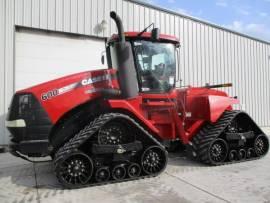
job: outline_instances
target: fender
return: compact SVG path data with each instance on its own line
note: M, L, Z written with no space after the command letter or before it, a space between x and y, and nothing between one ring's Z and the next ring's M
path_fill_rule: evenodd
M224 112L226 110L232 110L232 105L235 104L239 104L239 100L234 98L221 96L209 95L208 98L208 103L209 121L212 121L210 122L215 123L221 116Z

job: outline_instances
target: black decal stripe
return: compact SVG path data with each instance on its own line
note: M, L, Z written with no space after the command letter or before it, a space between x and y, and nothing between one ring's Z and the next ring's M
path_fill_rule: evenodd
M81 87L91 85L100 82L107 81L111 81L115 79L117 79L117 77L116 73L112 73L114 74L105 74L94 77L88 77L83 79L79 82L72 83L63 87L46 92L41 94L41 99L44 101L48 100L59 95L61 95L76 89ZM83 85L83 81L87 81L87 84ZM57 93L56 95L54 92L57 91ZM52 92L54 93L54 94L52 94Z

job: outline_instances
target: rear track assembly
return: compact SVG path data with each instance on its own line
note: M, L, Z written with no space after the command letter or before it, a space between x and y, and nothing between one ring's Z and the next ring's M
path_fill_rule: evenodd
M263 157L267 152L269 147L269 143L268 139L259 128L247 114L241 111L226 111L216 124L209 124L202 128L198 134L193 138L192 143L190 148L192 156L196 159L204 163L211 165L220 165L233 163L257 159Z

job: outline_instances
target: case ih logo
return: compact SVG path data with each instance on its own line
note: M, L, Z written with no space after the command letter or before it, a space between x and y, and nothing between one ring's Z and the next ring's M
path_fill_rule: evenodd
M85 86L99 82L105 81L108 80L112 80L114 76L115 78L116 76L108 74L104 75L103 75L95 77L88 78L84 79L80 82L73 83L69 85L65 86L61 88L52 90L42 94L41 97L42 100L45 101L57 96L73 90L80 87Z
M92 84L97 82L106 81L104 80L109 80L111 79L111 75L107 74L108 75L103 75L95 77L82 80L81 84L84 86L87 85Z

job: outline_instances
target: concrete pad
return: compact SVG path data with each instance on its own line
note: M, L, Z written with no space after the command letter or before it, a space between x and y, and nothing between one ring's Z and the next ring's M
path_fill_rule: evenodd
M27 164L29 164L29 162L25 160L18 158L15 157L8 153L1 153L0 156L0 169L2 168L13 167L22 165Z
M268 172L270 169L270 158L269 154L260 160L250 161L243 163L233 164L215 167L190 167L187 165L181 165L179 168L177 165L169 167L166 172L174 177L179 179L195 187L200 190L205 191L229 202L270 202L270 175ZM184 164L180 159L178 164Z
M152 178L115 184L72 190L63 189L57 181L53 172L53 166L51 162L47 163L38 163L34 164L25 162L6 153L0 155L1 164L0 167L0 202L67 202L118 202L122 203L131 202L158 202L214 202L270 202L270 154L262 159L243 163L214 167L209 167L192 161L188 159L181 153L175 154L170 154L169 162L166 171L156 178Z
M10 202L14 203L33 202L37 202L38 198L36 186L35 174L33 168L33 164L15 157L7 153L5 153L0 155L0 202Z

